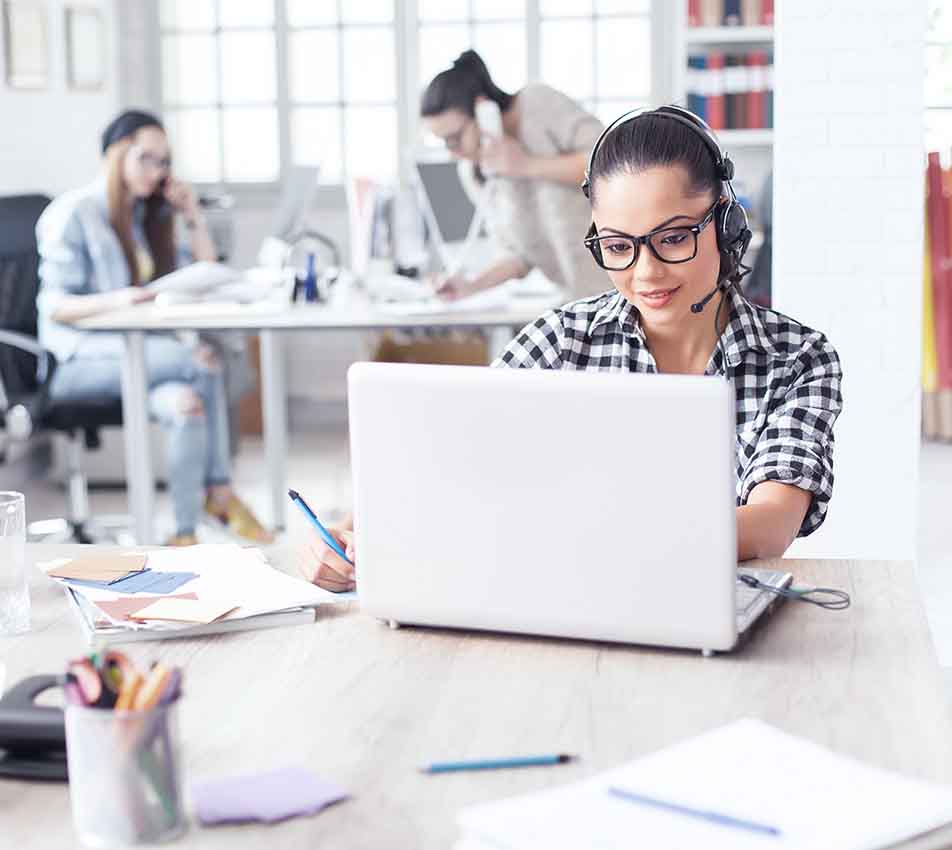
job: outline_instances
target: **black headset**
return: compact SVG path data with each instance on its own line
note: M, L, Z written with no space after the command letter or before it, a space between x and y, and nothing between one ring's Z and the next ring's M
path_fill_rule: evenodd
M699 136L713 156L717 175L727 189L727 200L719 204L715 212L716 237L718 249L726 263L722 263L721 280L727 280L730 286L739 282L744 273L741 261L749 245L752 236L746 212L737 199L731 181L734 174L734 165L721 148L713 131L701 118L684 108L669 105L656 108L643 107L627 112L611 123L601 134L593 146L580 188L586 198L590 197L592 168L598 151L605 138L620 125L647 115L651 115L671 119L689 128ZM697 309L691 309L699 313L708 299Z

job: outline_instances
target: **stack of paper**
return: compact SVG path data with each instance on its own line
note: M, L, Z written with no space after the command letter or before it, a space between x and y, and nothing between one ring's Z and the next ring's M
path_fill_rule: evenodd
M193 635L314 621L316 605L354 599L354 594L334 594L272 568L259 550L242 548L234 543L154 550L149 552L104 553L40 564L49 577L61 584L74 604L88 639L106 643Z
M596 846L602 850L641 847L664 850L702 847L706 850L793 850L870 850L892 847L952 823L952 788L909 779L868 766L782 732L758 720L746 719L681 743L584 782L463 810L458 820L464 834L456 850L519 850L544 847L551 850ZM943 830L915 847L948 847L949 831Z

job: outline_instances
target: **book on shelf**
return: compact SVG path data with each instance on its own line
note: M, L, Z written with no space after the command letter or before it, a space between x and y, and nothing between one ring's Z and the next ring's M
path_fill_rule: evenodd
M922 375L923 405L922 409L923 435L931 439L952 440L952 169L943 169L938 152L930 152L927 157L926 180L926 252L923 310L923 352Z
M686 84L686 101L689 108L705 120L714 130L737 129L768 129L772 127L772 54L766 50L724 53L719 49L689 54Z
M774 6L773 0L687 0L687 22L689 27L716 27L773 26Z

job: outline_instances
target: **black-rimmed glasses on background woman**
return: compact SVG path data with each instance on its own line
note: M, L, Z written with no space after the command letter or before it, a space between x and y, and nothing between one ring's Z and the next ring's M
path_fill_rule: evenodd
M672 264L688 262L696 257L698 248L698 236L713 219L716 207L721 202L719 198L695 225L660 227L642 236L616 234L597 236L594 223L584 243L592 254L597 264L604 269L614 271L626 270L637 262L641 245L646 245L660 262Z

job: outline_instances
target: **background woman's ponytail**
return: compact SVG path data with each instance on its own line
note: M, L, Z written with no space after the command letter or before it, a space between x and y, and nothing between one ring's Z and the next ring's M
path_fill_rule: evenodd
M428 117L438 115L450 109L455 109L474 117L476 99L482 95L497 104L503 113L508 109L514 96L504 91L495 84L482 58L473 50L466 50L453 63L452 67L435 76L424 92L421 104L421 116Z

